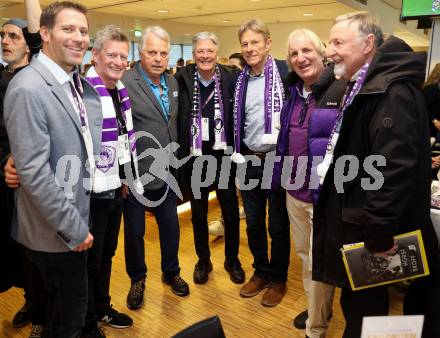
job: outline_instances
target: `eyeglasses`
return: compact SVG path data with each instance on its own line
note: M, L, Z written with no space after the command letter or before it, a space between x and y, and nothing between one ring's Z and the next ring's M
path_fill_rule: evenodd
M115 60L119 57L122 62L126 62L128 61L128 57L129 56L115 53L106 53L106 57L111 60Z
M202 56L206 54L209 56L213 56L216 52L215 50L211 49L198 49L200 50L196 50L195 53L198 56Z
M0 38L3 40L6 36L6 35L8 36L10 40L14 42L19 40L20 39L20 35L14 32L7 32L1 31L0 34Z

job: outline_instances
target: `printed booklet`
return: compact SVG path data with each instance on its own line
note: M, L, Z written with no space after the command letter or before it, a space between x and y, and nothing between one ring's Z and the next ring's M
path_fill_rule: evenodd
M422 238L421 230L411 232L393 237L398 247L395 255L385 258L374 254L366 249L363 243L359 243L344 245L342 249L343 259L351 286L353 290L358 290L415 278L429 275L429 270Z

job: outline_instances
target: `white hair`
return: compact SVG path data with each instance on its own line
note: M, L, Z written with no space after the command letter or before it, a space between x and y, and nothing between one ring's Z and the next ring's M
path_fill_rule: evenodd
M150 33L155 35L162 40L168 43L168 50L170 50L170 45L171 45L170 41L170 37L167 31L166 30L159 26L148 26L143 30L142 35L140 38L138 48L139 54L143 51L146 46L146 39Z

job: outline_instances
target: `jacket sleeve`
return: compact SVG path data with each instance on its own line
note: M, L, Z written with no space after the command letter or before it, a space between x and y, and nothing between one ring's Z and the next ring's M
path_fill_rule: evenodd
M378 189L366 190L366 196L363 215L365 245L371 252L383 252L392 248L394 235L402 215L408 206L415 180L415 175L418 158L423 155L420 151L420 146L424 140L420 140L420 128L422 128L420 121L420 110L416 103L414 89L402 83L397 83L389 87L384 96L373 109L375 110L369 123L369 135L371 148L368 154L385 156L386 165L378 168L383 177L383 185Z
M55 175L49 164L51 143L49 130L44 115L44 109L39 100L39 96L46 94L28 89L26 85L21 87L14 84L7 93L5 101L5 123L10 136L11 148L16 168L20 178L20 190L27 195L28 199L35 209L53 229L69 248L73 249L85 240L89 232L89 228L76 207L66 196L63 190L56 182ZM82 184L81 180L76 184Z

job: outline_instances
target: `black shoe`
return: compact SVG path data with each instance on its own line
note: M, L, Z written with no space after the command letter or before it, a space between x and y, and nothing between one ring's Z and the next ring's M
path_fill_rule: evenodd
M30 338L42 338L44 337L45 327L42 325L32 325L31 331L29 337Z
M209 278L208 274L212 271L213 268L212 264L210 260L204 261L206 260L199 260L195 266L193 277L194 283L199 284L203 284L207 282Z
M228 272L230 277L231 281L237 284L241 284L245 282L245 273L241 266L241 262L237 259L236 261L232 261L232 262L225 260L224 265L225 270Z
M104 333L103 329L96 327L92 328L92 329L84 331L83 334L79 337L84 338L106 338L106 336Z
M143 305L144 300L145 280L145 279L140 280L135 282L132 282L129 292L127 296L127 307L131 310L136 310L140 309Z
M302 312L295 317L293 321L293 326L298 329L305 329L306 327L306 321L308 318L308 314L307 310ZM327 320L329 321L332 317L332 311L331 311Z
M293 322L293 326L298 329L305 329L306 327L306 321L308 318L308 313L307 311L303 311L294 318Z
M127 328L131 326L132 326L133 322L132 318L125 314L119 312L112 307L101 317L98 322L98 326L102 326L106 325L110 326L114 328Z
M19 328L24 326L30 322L31 320L31 311L32 305L30 301L25 301L25 303L22 307L15 315L12 322L14 328Z
M183 280L179 274L169 279L166 279L162 274L162 279L164 283L170 285L173 293L179 296L185 296L189 295L189 287L187 283Z

